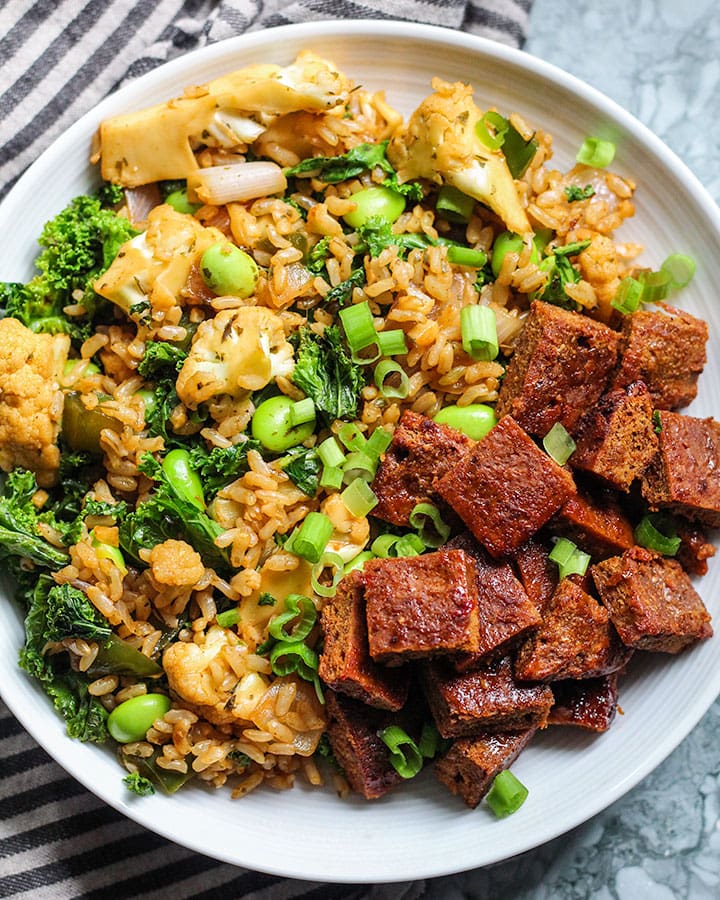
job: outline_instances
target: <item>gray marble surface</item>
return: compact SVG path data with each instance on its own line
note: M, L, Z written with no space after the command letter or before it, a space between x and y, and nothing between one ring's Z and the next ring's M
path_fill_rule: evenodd
M660 900L708 900L720 898L720 704L719 700L685 741L652 775L617 803L575 831L523 856L489 869L430 882L423 897L446 900L464 897L523 900ZM720 201L720 6L719 0L573 0L535 0L526 50L582 78L624 106L658 134L700 178L716 201Z

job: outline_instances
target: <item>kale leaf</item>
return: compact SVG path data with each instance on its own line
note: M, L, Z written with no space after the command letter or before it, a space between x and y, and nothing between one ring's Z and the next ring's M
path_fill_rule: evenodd
M570 257L576 255L589 246L590 240L575 242L557 248L541 262L540 268L548 273L548 281L539 296L543 301L574 311L579 310L579 305L569 297L565 289L567 284L577 284L581 279L581 273L570 261Z
M105 617L100 614L90 602L82 591L66 583L52 586L47 595L45 637L46 641L59 642L66 638L79 638L95 641L104 641L111 636L111 628Z
M301 491L310 497L314 497L318 490L320 477L322 469L322 464L316 450L300 446L291 449L286 455L281 462L283 470Z
M332 287L330 291L326 294L324 299L325 303L337 303L341 308L351 301L353 293L355 287L363 287L366 283L366 276L364 267L361 266L351 272L350 276L345 280Z
M215 447L208 451L204 445L193 446L190 450L190 465L199 475L207 497L211 498L220 490L228 484L248 471L247 453L251 450L261 450L260 441L249 439L243 442L227 447Z
M155 794L155 789L151 781L137 772L133 772L123 778L123 784L133 793L139 796L146 796Z
M394 174L394 170L386 157L386 151L388 140L377 144L363 143L352 148L344 154L332 157L313 157L305 159L295 166L285 170L286 177L319 177L327 183L335 183L347 180L358 176L365 171L378 167L389 174Z
M31 499L37 490L35 475L27 470L16 469L7 476L3 495L0 499L0 559L15 556L28 558L40 566L56 569L67 564L69 559L65 551L53 546L41 536L38 527L40 519Z
M145 351L143 357L138 366L138 373L144 378L153 381L163 378L176 377L188 355L186 351L176 344L158 341L148 341L145 346Z

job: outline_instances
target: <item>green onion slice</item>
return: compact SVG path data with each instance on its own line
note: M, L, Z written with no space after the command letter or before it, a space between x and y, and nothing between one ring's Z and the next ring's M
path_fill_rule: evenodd
M505 817L517 811L524 803L528 795L528 790L508 769L497 775L486 798L488 804L495 815L499 818Z
M345 562L339 554L331 551L326 551L318 562L313 567L311 574L311 583L314 591L320 596L326 598L334 596L338 585L344 574L344 570ZM329 585L320 580L328 568L332 570L332 579Z
M372 314L367 301L340 309L338 313L344 328L348 344L352 352L355 353L377 342L377 334L374 324Z
M285 611L272 619L268 626L268 634L278 641L291 642L302 641L309 635L317 620L317 611L311 599L303 595L295 594L289 594L285 600ZM285 631L285 625L295 622L290 632Z
M576 161L582 164L598 168L603 168L609 165L613 161L616 149L615 144L611 141L593 137L587 137L584 141L579 150L576 157Z
M403 729L395 725L391 725L377 734L390 751L390 762L393 767L403 779L409 779L416 776L423 767L423 757L417 745Z
M401 538L401 535L389 534L382 534L375 538L371 546L371 550L374 555L379 558L389 558L396 555L394 549Z
M686 286L692 279L695 273L696 267L695 261L690 256L679 253L675 253L668 256L661 265L661 270L666 272L670 278L672 288L675 289Z
M499 350L495 312L489 306L479 305L472 305L461 308L461 333L463 350L475 360L480 361L491 361L497 357Z
M489 109L476 124L475 129L478 138L484 146L491 150L498 150L503 146L509 125L508 120L495 111Z
M240 616L239 609L236 607L220 613L216 614L216 623L223 628L229 628L237 624L238 624Z
M475 204L475 200L452 185L443 185L439 190L436 203L436 212L450 222L467 224L471 219Z
M409 557L422 554L426 548L423 540L418 534L408 534L402 536L395 545L395 551L394 555L398 557Z
M316 449L321 462L326 466L333 467L341 467L345 459L345 455L334 437L331 436L319 444Z
M434 504L426 502L419 502L412 510L409 517L410 525L418 531L419 536L427 547L438 547L443 545L448 539L450 532L450 526L445 523L438 509Z
M346 564L343 570L343 574L345 575L356 569L363 569L365 562L376 557L374 553L370 551L362 551Z
M399 398L403 399L407 397L410 387L408 375L400 365L392 360L382 359L375 368L374 377L375 383L382 397L389 399Z
M283 676L295 673L305 680L310 681L315 680L319 662L317 653L301 641L286 642L281 640L273 646L269 657L273 673L279 676Z
M290 409L290 425L293 427L315 421L316 415L314 401L309 397L293 403Z
M342 486L344 475L343 469L339 467L328 466L324 466L319 481L319 486L331 490L339 490Z
M338 437L342 443L348 450L355 451L365 451L366 443L366 438L358 426L351 422L346 422L339 428Z
M377 497L372 490L366 480L360 477L353 480L343 491L340 496L349 512L354 516L359 517L364 517L374 508L378 501Z
M674 523L668 515L659 513L644 516L635 528L634 535L636 543L646 548L668 556L675 556L681 545L681 539L676 533Z
M307 515L297 531L291 539L292 545L291 552L303 558L312 563L318 562L328 542L333 531L333 525L327 516L320 512L310 511Z
M376 457L372 457L366 452L357 451L347 455L343 468L343 481L348 485L357 478L370 483L373 479L377 470L378 460Z
M642 299L644 289L642 283L636 279L631 277L626 277L622 279L610 306L612 306L623 314L629 315L635 312L638 308Z
M450 263L463 266L477 268L481 268L487 263L487 255L485 251L459 245L450 245L447 251L447 258Z
M543 438L543 444L544 448L550 457L559 465L564 465L576 449L576 444L566 429L560 422L556 422Z
M656 271L644 271L639 273L638 280L641 284L643 289L641 299L641 303L654 303L666 298L670 292L672 284L670 274L662 270Z
M423 725L418 745L421 755L427 759L431 759L435 757L438 751L440 744L440 735L438 730L434 723L426 721Z
M388 448L392 440L392 435L382 427L377 427L370 437L369 437L365 446L365 452L373 458L378 459Z
M561 537L556 542L553 548L549 554L549 558L558 565L560 580L573 574L584 575L586 572L591 559L590 555L581 550L571 541L566 538Z
M407 354L408 350L405 337L405 332L401 329L394 329L377 333L377 341L382 355L387 356L402 355Z

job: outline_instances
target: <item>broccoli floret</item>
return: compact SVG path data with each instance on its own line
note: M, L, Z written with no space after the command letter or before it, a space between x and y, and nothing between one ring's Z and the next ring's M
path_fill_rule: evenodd
M109 266L123 243L139 233L127 220L104 206L100 197L82 196L76 198L60 213L45 224L39 242L43 250L35 261L39 273L27 285L13 282L0 283L0 306L7 315L18 319L33 331L48 333L68 333L76 341L83 341L89 334L88 323L96 313L100 299L93 289L93 283ZM62 310L66 305L80 303L86 310L86 316L68 318Z
M56 569L67 564L68 556L64 551L53 546L41 536L38 526L40 520L32 499L37 489L37 484L34 474L26 470L16 469L7 476L3 495L0 499L0 558L15 557L29 558L38 565Z

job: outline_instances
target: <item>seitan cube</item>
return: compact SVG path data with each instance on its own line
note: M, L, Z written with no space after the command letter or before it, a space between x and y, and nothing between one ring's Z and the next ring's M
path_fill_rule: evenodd
M593 474L618 490L627 492L634 481L640 478L657 451L658 443L653 422L653 406L649 391L643 382L633 382L625 387L614 390L603 396L595 406L587 412L581 421L575 438L576 448L569 460L571 467Z
M647 385L654 407L660 409L676 409L687 405L696 397L698 378L706 363L707 323L683 311L663 303L658 310L639 310L623 320L619 365L610 382L613 388L625 387L633 382L642 381Z
M479 442L463 461L436 483L437 491L462 519L467 527L495 558L510 555L536 533L576 491L572 476L541 450L511 416L506 416Z
M536 300L532 305L500 389L496 410L498 416L512 415L525 430L536 437L543 438L555 423L559 422L573 434L583 414L598 401L616 364L619 335L609 327L586 316Z
M657 411L656 415L658 431L659 451L645 472L642 482L642 494L653 509L668 508L692 520L701 522L713 528L720 527L720 423L711 418L697 418L666 411Z
M608 559L591 567L591 572L602 602L607 608L614 625L625 645L639 649L677 654L698 640L711 637L713 632L709 614L687 575L677 561L664 558L658 554L640 547L635 547L621 556Z
M577 495L566 502L549 524L549 530L555 534L569 538L596 561L624 552L635 544L633 527L610 492L606 491L597 491L593 494L580 490Z
M428 417L406 410L394 432L392 441L382 459L372 484L373 490L379 500L373 511L374 516L400 526L408 525L410 514L417 503L426 501L437 502L433 487L434 481L459 463L475 443L471 439L449 426L438 424Z
M677 535L682 541L675 557L689 575L705 576L708 570L708 560L716 554L716 547L708 541L707 534L703 528L680 517L675 517L674 522Z
M579 727L599 733L607 731L614 719L617 711L617 672L594 679L561 681L552 684L552 689L556 702L549 713L548 725L567 725Z
M543 623L519 648L515 661L514 676L520 680L539 681L592 678L610 673L624 667L631 653L620 641L610 622L608 611L571 579L565 578L560 583L543 617Z
M557 564L549 559L549 550L540 542L534 539L529 541L519 548L515 556L515 561L521 580L530 600L542 615L549 604L557 587L559 579Z
M319 663L319 677L332 689L380 709L398 710L406 703L409 686L409 675L407 671L378 666L369 655L365 609L363 576L359 570L354 570L341 580L335 595L327 600L322 610L321 619L324 641Z
M434 769L437 779L453 793L461 797L470 808L475 808L490 789L496 776L510 767L535 733L535 727L521 731L491 734L455 740L445 755L435 762Z
M366 613L370 655L376 661L395 666L412 659L463 651L474 653L478 651L479 635L477 593L472 560L460 549L442 550L413 557L374 559L367 562L364 568Z
M513 675L512 663L509 656L468 673L456 673L445 661L435 660L425 662L421 670L425 695L439 732L445 738L466 736L485 731L492 732L523 729L533 726L544 727L553 701L552 691L545 685L520 684Z
M469 671L491 657L503 655L534 627L540 624L542 618L508 563L493 560L469 533L465 533L449 541L445 548L461 549L473 559L478 599L479 627L479 648L476 654L461 654L452 660L457 671Z

